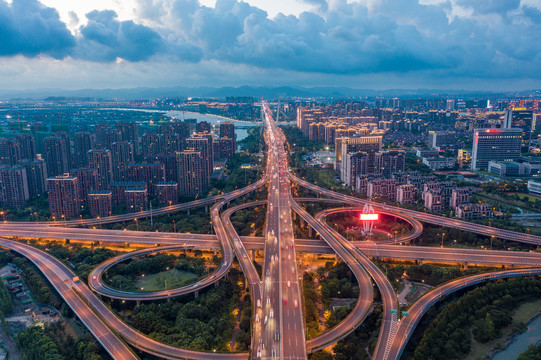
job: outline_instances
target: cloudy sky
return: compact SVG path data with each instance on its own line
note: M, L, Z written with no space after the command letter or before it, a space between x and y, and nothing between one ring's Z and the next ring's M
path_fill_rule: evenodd
M345 86L376 89L409 88L506 90L541 88L541 0L250 0L246 2L231 0L0 0L0 89L66 88L125 88L141 86L230 86L253 85L276 86Z

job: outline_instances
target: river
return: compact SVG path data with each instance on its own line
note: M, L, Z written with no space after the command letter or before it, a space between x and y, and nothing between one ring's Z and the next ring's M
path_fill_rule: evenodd
M126 108L105 108L103 110L137 111L151 112L158 113L162 113L174 119L180 120L191 119L197 119L197 121L206 121L216 126L222 122L229 121L235 124L236 141L242 140L248 136L248 129L252 127L262 126L262 122L256 122L242 121L211 114L204 114L185 111L171 110L134 109Z
M526 351L529 345L535 345L541 341L541 316L539 316L529 323L527 327L527 331L516 336L513 341L506 349L499 352L491 359L493 360L515 360L522 352Z

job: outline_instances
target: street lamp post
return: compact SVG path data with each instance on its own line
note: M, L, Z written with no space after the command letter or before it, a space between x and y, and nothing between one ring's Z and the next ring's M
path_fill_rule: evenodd
M5 222L5 212L3 211L1 213L0 211L1 216L2 214L3 222Z
M441 249L442 247L443 249L443 244L445 233L442 233Z
M138 232L139 230L138 224L138 220L136 217L134 220L136 223L136 228Z

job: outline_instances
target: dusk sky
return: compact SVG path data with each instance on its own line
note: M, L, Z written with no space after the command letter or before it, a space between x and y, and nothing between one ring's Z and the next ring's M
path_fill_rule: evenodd
M238 86L245 85L278 86L344 86L373 89L412 88L500 90L540 89L541 84L541 1L537 0L429 0L368 0L354 1L334 0L251 0L247 2L232 0L94 0L0 0L0 89L63 88L67 89L181 86Z

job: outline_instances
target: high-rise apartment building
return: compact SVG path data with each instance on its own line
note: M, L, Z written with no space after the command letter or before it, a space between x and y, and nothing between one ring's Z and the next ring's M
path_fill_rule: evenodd
M209 122L205 121L200 121L196 123L196 132L200 133L201 132L206 132L211 133L212 129L212 126Z
M100 149L90 150L87 154L89 167L93 168L98 170L99 180L99 190L107 190L110 182L113 180L113 174L112 155L110 150Z
M112 193L112 202L113 206L119 206L126 205L126 198L125 191L128 189L132 189L136 188L141 189L146 189L146 182L132 182L128 181L126 182L112 182L109 187Z
M123 141L119 142L112 143L111 149L112 163L113 170L112 172L114 181L128 181L127 165L134 162L135 149L133 143L129 141Z
M101 191L92 191L88 193L88 204L91 216L94 217L101 217L110 216L112 213L112 195L111 191L103 190Z
M46 163L48 176L52 177L67 173L70 169L70 160L68 156L70 152L69 140L68 142L65 136L51 136L43 139L43 153Z
M129 181L146 182L149 194L153 196L155 193L155 186L157 183L166 181L165 176L165 165L160 163L135 163L127 165L127 172Z
M374 172L375 158L375 152L381 151L382 137L381 135L376 135L374 136L371 135L367 136L341 137L336 139L335 144L335 169L339 170L342 163L343 157L345 154L349 153L362 151L368 154L368 172L370 173Z
M0 138L0 165L2 164L10 166L14 165L23 158L21 148L20 142L16 138L12 137L6 137L4 138Z
M200 151L196 151L192 149L187 150L176 153L178 176L178 189L180 195L187 196L201 194L203 190L203 163L201 153Z
M79 217L81 210L81 201L78 181L77 177L66 174L53 177L47 178L47 185L49 193L49 206L52 217L56 220L62 220Z
M113 127L108 124L99 124L95 126L96 140L96 148L103 149L110 149L112 144L116 142L122 141L122 134L120 129Z
M20 165L25 167L28 186L29 196L32 197L46 195L47 191L47 174L46 165L44 160L23 160L19 162Z
M368 173L368 167L369 157L367 153L359 151L360 152L356 152L346 153L343 159L340 173L341 177L341 181L344 182L347 186L351 187L355 186L355 178L360 175L364 175Z
M210 184L210 177L213 172L213 142L212 135L205 133L195 133L191 138L187 139L187 144L188 148L192 149L200 153L202 165L202 189L206 189Z
M73 169L70 173L70 175L77 177L78 181L79 193L79 197L83 205L88 205L87 198L88 193L94 191L98 191L100 188L100 182L99 178L98 169L86 167L84 168Z
M176 182L161 182L156 184L156 196L159 204L165 206L170 206L178 203L178 186Z
M33 160L36 156L36 148L35 139L33 135L25 134L21 135L18 135L16 138L20 145L21 153L21 158L24 159Z
M24 202L29 199L29 192L25 167L18 165L12 166L4 165L0 165L0 206L10 206L19 207L23 206Z
M233 139L227 137L223 137L214 141L214 160L216 161L220 159L230 159L234 156L235 152L235 143Z
M139 141L138 124L133 121L122 121L118 123L117 122L116 126L119 130L121 134L122 141L128 141L132 143L134 147L134 151L137 155L139 152Z
M219 133L220 138L229 138L233 140L234 147L236 143L235 138L235 124L229 121L225 121L225 122L219 124L220 135Z
M520 157L521 149L522 129L514 128L508 129L475 129L473 136L473 145L471 166L473 170L488 170L488 162L492 160L497 161L512 161L516 160Z
M93 147L94 142L93 139L93 135L88 132L79 132L74 134L73 139L74 148L73 157L73 166L76 168L80 168L84 167L88 165L88 158L87 154Z
M521 128L524 134L529 134L532 129L533 123L533 111L529 110L525 108L513 108L513 109L505 111L504 121L503 128Z
M125 197L126 201L126 207L127 211L132 212L136 212L148 210L148 193L146 188L135 187L137 188L127 188L124 192Z
M389 151L380 151L375 153L375 159L374 172L381 174L386 177L389 177L393 174L403 172L405 171L405 160L406 156L404 151L394 150Z

